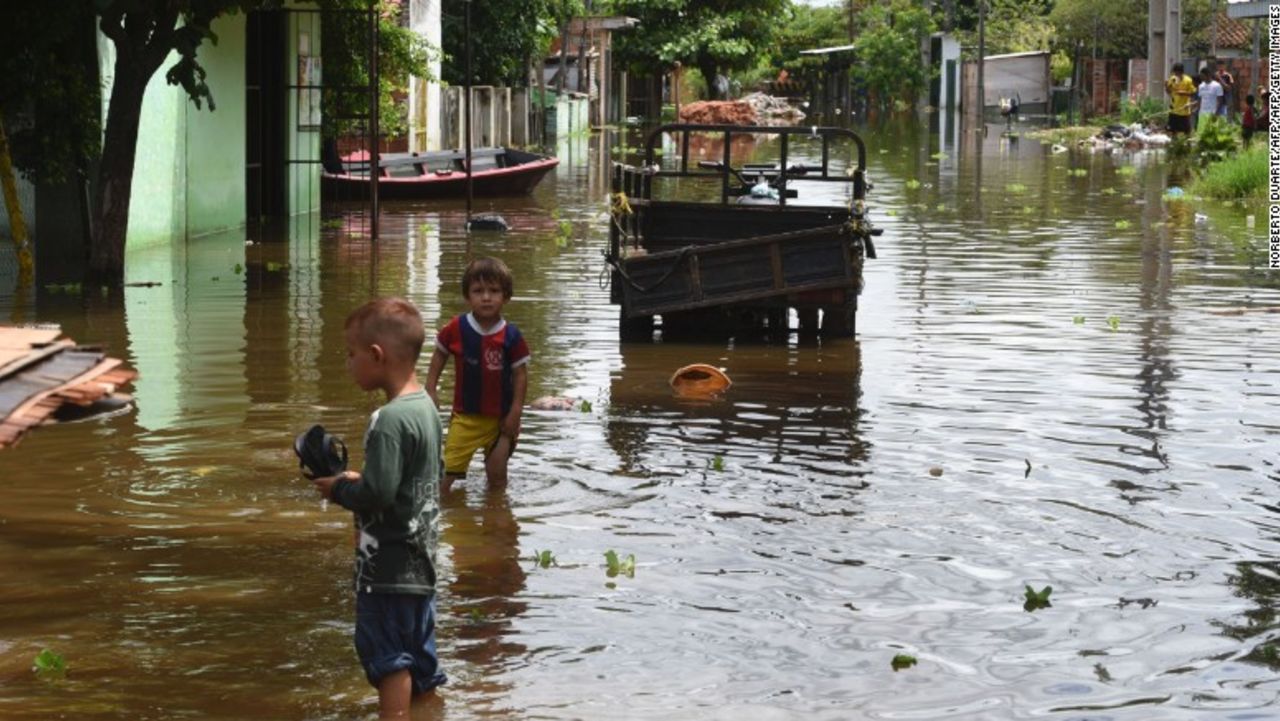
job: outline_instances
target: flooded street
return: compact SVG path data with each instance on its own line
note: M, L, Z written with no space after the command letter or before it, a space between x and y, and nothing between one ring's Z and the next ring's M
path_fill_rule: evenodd
M444 510L439 645L450 681L429 712L445 719L1135 719L1280 719L1280 315L1228 310L1280 305L1280 272L1264 270L1264 218L1248 229L1244 209L1162 201L1170 170L1157 155L1053 154L1036 140L1000 138L998 127L951 142L914 127L868 132L871 218L886 230L867 266L856 339L619 343L617 310L602 283L609 150L600 137L576 140L532 197L493 204L513 226L509 234L464 234L462 205L386 205L377 247L360 237L361 210L294 222L293 238L246 245L244 231L131 253L127 281L162 281L162 287L128 288L122 305L54 292L15 320L59 323L77 342L102 343L139 372L135 409L109 418L37 430L0 458L8 499L0 511L0 718L155 719L352 719L377 715L352 647L350 513L322 503L296 472L292 437L317 421L356 446L377 397L360 392L346 376L342 325L348 311L374 295L402 294L420 306L432 333L464 308L458 281L470 253L500 255L514 271L517 295L506 311L532 346L529 398L560 394L589 402L573 412L527 411L507 493L486 493L479 464ZM676 400L666 383L674 369L696 361L724 367L735 384L717 401ZM66 656L69 678L50 684L31 674L32 658L46 646ZM635 577L605 575L605 550L636 556ZM1052 586L1051 608L1025 612L1024 586ZM891 658L915 655L917 666L894 672ZM543 569L532 557L549 549L558 563Z

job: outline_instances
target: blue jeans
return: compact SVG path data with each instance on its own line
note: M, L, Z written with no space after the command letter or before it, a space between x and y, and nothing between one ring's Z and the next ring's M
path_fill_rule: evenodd
M376 688L385 677L404 669L410 670L414 694L422 693L445 683L447 679L440 669L435 640L435 613L434 596L399 594L357 593L354 644L369 683Z

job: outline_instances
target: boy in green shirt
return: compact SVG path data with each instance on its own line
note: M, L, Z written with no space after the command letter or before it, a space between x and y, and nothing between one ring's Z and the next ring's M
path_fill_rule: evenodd
M408 718L412 698L446 682L436 654L434 592L436 580L435 552L438 536L442 435L437 409L416 378L415 368L424 340L424 326L418 310L410 303L393 297L371 301L352 312L345 324L348 372L363 390L383 390L388 402L372 414L364 438L365 464L361 473L347 471L337 476L313 479L320 494L355 513L357 536L355 572L356 602L355 646L369 682L379 690L379 718Z

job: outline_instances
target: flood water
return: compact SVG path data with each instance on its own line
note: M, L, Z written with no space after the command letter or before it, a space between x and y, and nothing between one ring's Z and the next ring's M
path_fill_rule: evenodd
M1280 273L1265 271L1263 218L1249 230L1243 209L1161 202L1171 171L1158 155L1054 154L1035 140L1001 138L996 128L946 141L915 127L868 132L872 216L885 231L867 268L856 339L618 343L616 310L599 284L607 229L605 139L579 140L532 197L495 204L514 228L508 235L463 234L461 206L386 206L377 247L361 237L358 209L295 224L288 239L245 245L242 232L132 253L128 279L164 285L127 290L123 304L46 292L19 320L57 322L77 341L103 343L139 371L135 409L105 419L37 430L0 458L7 499L0 507L0 718L155 719L370 719L377 705L351 649L350 514L321 502L296 473L291 438L314 421L356 443L379 398L359 392L345 375L342 321L352 308L374 295L403 294L419 305L432 330L463 309L458 282L469 252L499 255L514 269L517 294L507 311L533 347L530 398L554 393L590 402L589 410L528 412L507 493L486 493L479 464L443 514L439 644L450 680L427 717L454 719L1280 719L1280 315L1214 311L1280 305ZM691 361L724 366L735 383L722 400L673 399L667 377ZM46 646L64 655L71 671L60 683L35 678L31 660ZM607 549L636 556L635 577L606 577ZM1026 585L1053 586L1050 609L1023 610ZM890 661L900 652L918 658L916 667L894 672ZM537 568L533 553L550 549L558 565Z

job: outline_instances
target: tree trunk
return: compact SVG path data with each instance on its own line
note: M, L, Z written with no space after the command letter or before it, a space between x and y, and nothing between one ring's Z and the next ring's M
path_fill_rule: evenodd
M11 159L7 137L4 130L2 113L0 116L0 186L3 190L4 200L9 219L10 230L14 244L19 268L18 283L18 296L25 295L25 291L30 285L34 277L34 264L32 251L20 202L17 194L16 179Z
M123 281L124 259L136 149L143 99L149 74L143 75L124 63L121 56L117 56L114 79L108 112L98 179L96 210L97 221L93 227L93 240L90 253L89 276L91 280L107 284L118 284Z
M698 68L703 77L707 90L707 98L710 100L724 100L716 86L717 70L715 63L709 62L698 62Z

